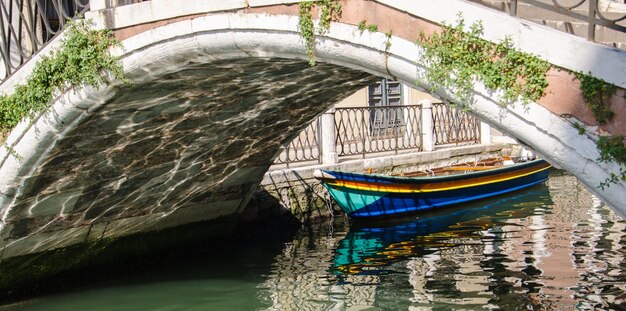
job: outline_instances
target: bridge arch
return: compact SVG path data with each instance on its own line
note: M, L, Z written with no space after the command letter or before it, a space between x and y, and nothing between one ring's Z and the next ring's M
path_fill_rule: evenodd
M0 235L6 242L4 257L43 250L51 246L38 244L10 252L9 246L18 245L28 237L38 234L45 238L46 227L58 227L70 236L60 246L101 238L158 229L220 216L240 211L256 181L261 179L277 149L317 114L339 99L372 80L374 76L392 77L412 85L425 70L418 57L421 48L404 38L376 33L360 32L355 25L335 22L327 32L316 40L318 67L306 67L307 57L297 27L299 18L289 14L237 13L221 13L176 21L151 28L123 40L123 48L116 50L133 85L127 87L118 82L96 90L88 88L60 95L48 112L41 115L32 123L24 122L12 132L6 142L13 149L0 151L1 226ZM595 187L620 168L612 164L596 162L599 155L594 142L579 135L569 122L537 103L502 108L488 90L478 85L470 109L483 120L530 145L553 163L572 173L624 216L625 210L620 204L626 201L626 186L621 182L604 190ZM286 116L292 127L280 118L271 136L252 136L259 141L246 141L244 135L233 134L225 149L230 151L251 152L247 146L257 146L262 159L243 158L251 162L235 161L224 152L227 161L213 158L207 151L194 153L184 168L162 180L162 175L173 167L162 166L162 154L149 161L151 141L179 126L192 134L202 118L213 118L211 125L220 124L211 134L227 133L231 124L240 132L257 122L259 131L266 130L271 118L258 118L265 113ZM231 110L227 118L212 110L196 119L193 111L177 111L197 98L211 95L198 90L218 80L203 81L209 74L240 70L247 83L258 82L247 109ZM104 157L85 166L75 160L98 152L98 144L109 146L109 152L129 151L118 160L131 162L152 161L143 170L151 170L155 174L144 174L137 170L117 176L108 176L101 161L113 165L116 159ZM175 122L132 140L136 124L147 118L165 118L163 111L181 113ZM42 168L54 168L60 171L79 168L91 174L75 175L82 182L77 193L63 192L78 184L53 182ZM168 137L167 155L176 158L177 148L187 148L198 136L191 135L186 137ZM267 97L258 105L251 101L259 94L273 95L265 83L278 83L285 96L279 100ZM106 127L117 113L128 113L128 109L147 112L137 114ZM146 107L141 95L154 94L153 111ZM176 90L171 97L160 97L168 84ZM130 179L141 186L127 193L125 185ZM165 198L177 198L171 209L162 208ZM160 181L179 190L175 193L157 187ZM444 90L438 90L436 94L447 101L453 97ZM57 204L58 209L48 210L43 207L45 202ZM142 209L121 208L121 203L142 206ZM209 138L201 142L214 145L223 143ZM203 178L183 182L189 175ZM218 202L209 213L206 204ZM239 79L236 75L224 75L225 79ZM260 70L269 70L266 81ZM145 196L134 195L135 191L145 191ZM103 188L113 191L104 194Z

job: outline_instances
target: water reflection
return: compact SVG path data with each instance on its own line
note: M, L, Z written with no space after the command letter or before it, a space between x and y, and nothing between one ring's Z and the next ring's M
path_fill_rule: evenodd
M354 224L345 238L341 241L337 247L332 270L338 274L378 274L391 272L386 268L392 263L412 257L421 257L438 251L442 248L459 246L466 243L455 239L463 239L482 238L482 231L505 224L511 219L531 216L535 208L548 206L551 202L547 187L542 185L523 192L514 193L509 197L469 204L454 208L449 208L429 213L423 213L415 217Z
M261 295L271 310L296 309L306 306L312 309L400 309L419 310L442 309L553 309L557 310L626 309L626 223L595 198L573 177L555 172L547 183L505 198L477 202L463 207L397 221L363 225L336 221L333 228L319 227L315 234L303 233L295 238L276 259L267 281L260 285Z
M93 284L85 289L48 297L38 297L12 305L15 309L46 310L291 310L407 310L492 309L515 310L523 309L562 310L626 309L626 223L590 194L574 177L557 173L551 175L547 183L510 196L403 220L365 225L348 223L344 217L306 227L294 236L280 242L273 238L208 250L207 256L176 262L124 278Z

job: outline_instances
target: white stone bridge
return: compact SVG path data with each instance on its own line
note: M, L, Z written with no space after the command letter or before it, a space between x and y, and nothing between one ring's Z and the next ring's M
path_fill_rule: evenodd
M6 138L0 153L0 260L98 240L163 229L189 223L212 220L225 227L230 226L269 167L281 145L293 138L309 121L335 103L382 76L396 79L446 100L452 100L449 90L433 90L418 79L426 70L419 45L414 44L421 30L429 34L440 29L441 22L453 22L460 11L467 22L483 21L485 39L496 43L509 36L517 49L536 55L554 65L548 74L549 87L539 102L502 107L491 92L477 84L469 109L482 120L531 146L556 166L568 170L621 215L626 215L626 183L620 182L602 190L596 186L621 170L618 164L600 162L594 135L580 135L572 123L582 123L591 134L626 135L626 51L597 43L469 1L457 0L342 0L342 14L315 40L317 65L311 68L298 27L299 1L273 0L231 0L215 1L193 0L155 0L123 5L104 0L91 0L88 16L100 27L111 28L124 47L115 49L132 84L127 86L118 81L99 89L87 88L58 94L48 110L18 125ZM614 120L600 127L582 98L579 83L572 72L587 72L618 87L612 106L616 114ZM59 45L56 38L29 62L5 72L13 73L0 86L1 93L8 94L27 77L38 57ZM378 32L359 31L358 24L364 20L378 28ZM508 1L489 1L496 6Z

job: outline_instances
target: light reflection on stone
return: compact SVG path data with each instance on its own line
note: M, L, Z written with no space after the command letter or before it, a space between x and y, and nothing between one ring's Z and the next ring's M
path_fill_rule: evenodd
M112 237L165 228L187 223L213 219L240 211L251 188L259 182L281 145L286 142L319 113L373 80L369 74L327 64L310 67L305 61L257 58L209 63L191 63L163 76L155 77L148 83L120 87L115 96L95 111L91 111L83 121L58 141L29 176L24 178L18 195L4 218L6 222L0 229L1 247L5 246L3 258L43 251L105 237Z

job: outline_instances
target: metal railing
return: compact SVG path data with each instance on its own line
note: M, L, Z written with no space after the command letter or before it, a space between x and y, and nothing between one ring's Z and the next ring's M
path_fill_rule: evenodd
M337 108L335 114L337 152L339 156L354 155L362 155L379 152L394 151L409 149L421 149L421 113L419 104L402 106L361 107L355 108Z
M0 80L4 80L41 49L62 30L67 21L89 10L89 0L1 0L0 5L0 53L3 63L0 69Z
M319 116L303 130L291 142L284 146L282 151L274 162L280 164L282 163L287 164L291 163L316 160L320 162L320 150L319 146L321 131L321 120Z
M436 145L471 143L480 143L480 121L468 113L443 104L434 104L432 108L432 119L433 127L429 129L422 129L422 123L423 113L420 105L413 105L369 107L336 108L334 114L334 129L329 129L335 132L335 151L339 157L350 157L391 152L395 154L403 150L423 151L424 130L429 130ZM322 125L320 116L294 139L284 147L282 152L275 161L275 164L286 164L310 161L321 163L321 149Z
M456 144L470 142L480 142L480 121L467 112L441 103L433 104L432 110L433 120L433 139L435 145Z
M539 13L535 11L532 16L523 13L519 4L525 4L537 8L546 12L556 13L568 17L568 20L560 20L555 17L544 19L558 22L565 27L565 31L576 34L570 20L582 23L586 23L586 32L584 36L589 40L598 42L596 35L597 31L603 27L622 33L626 32L626 5L624 1L606 0L501 0L505 5L501 7L494 6L514 16L529 19L540 19ZM493 7L494 1L474 0L471 1L482 3ZM626 40L618 42L626 45ZM621 39L626 39L626 36L620 36Z

